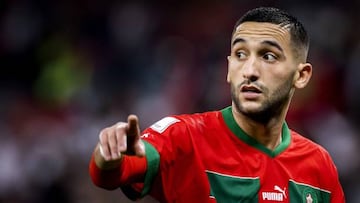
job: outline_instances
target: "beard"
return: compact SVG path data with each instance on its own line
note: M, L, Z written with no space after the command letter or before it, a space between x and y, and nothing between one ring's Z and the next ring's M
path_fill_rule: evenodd
M240 113L253 120L260 123L268 123L271 119L280 115L286 107L291 97L290 92L292 88L292 83L293 77L289 77L289 79L287 80L271 93L270 93L269 89L262 85L256 82L252 82L247 80L236 86L231 82L231 94L232 100L235 105L236 110ZM265 100L261 102L260 108L252 109L248 109L243 106L239 98L239 88L244 84L252 84L260 89L265 96Z

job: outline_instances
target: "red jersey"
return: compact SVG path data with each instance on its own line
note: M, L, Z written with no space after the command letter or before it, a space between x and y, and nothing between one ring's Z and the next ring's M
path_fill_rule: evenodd
M142 138L145 142L147 163L148 167L143 184L122 189L129 196L150 194L161 202L181 202L185 203L194 202L209 202L230 203L234 202L261 203L289 202L294 203L341 203L345 202L343 191L340 184L336 168L331 158L326 150L317 144L289 129L285 122L282 126L282 142L276 149L272 151L262 145L243 131L234 120L231 107L219 111L209 112L198 114L167 117L159 121L143 132ZM141 194L134 191L130 188L141 189Z

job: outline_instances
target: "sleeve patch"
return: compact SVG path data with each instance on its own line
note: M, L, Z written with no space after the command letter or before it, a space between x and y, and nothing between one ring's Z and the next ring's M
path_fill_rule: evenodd
M166 117L158 121L152 125L151 124L150 128L159 133L163 133L168 127L175 123L179 122L181 121L173 117Z

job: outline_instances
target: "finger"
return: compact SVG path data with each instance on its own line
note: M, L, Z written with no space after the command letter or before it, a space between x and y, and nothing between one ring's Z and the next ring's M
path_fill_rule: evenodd
M127 135L126 137L124 126L125 128L127 124L123 125L118 125L116 128L116 136L117 142L118 154L125 152L126 152L127 148Z
M140 137L140 133L138 117L135 115L129 115L128 118L128 124L127 135L129 136L136 137Z
M135 115L129 115L128 120L129 127L128 130L128 146L131 146L131 149L132 153L140 157L145 155L145 150L144 143L141 141L140 136L140 130L138 117Z
M111 155L112 160L113 159L117 159L118 157L118 150L117 145L116 132L113 128L112 131L108 133L108 139L109 147Z
M102 130L99 135L99 141L102 153L101 151L101 153L105 159L106 160L110 160L111 156L111 154L109 150L108 141L108 139L107 130Z
M127 131L127 154L132 155L136 155L136 145L138 141L140 138L140 132L139 127L138 120L137 116L133 115L129 115L128 118L128 127L126 133Z

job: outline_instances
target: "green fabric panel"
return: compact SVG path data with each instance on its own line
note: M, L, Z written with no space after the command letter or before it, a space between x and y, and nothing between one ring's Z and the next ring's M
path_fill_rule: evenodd
M330 201L331 193L328 191L308 185L294 182L295 181L290 181L289 184L289 190L290 202L293 203L330 203Z
M141 195L142 197L148 194L151 188L152 184L153 181L158 172L160 160L160 156L157 150L149 143L145 141L143 141L145 146L145 150L147 162L147 171L145 175L144 183L144 187L142 193L141 191Z
M260 182L259 178L246 178L238 177L223 175L218 173L207 171L207 175L209 180L210 186L210 196L214 197L218 203L258 203L258 193L260 186Z

